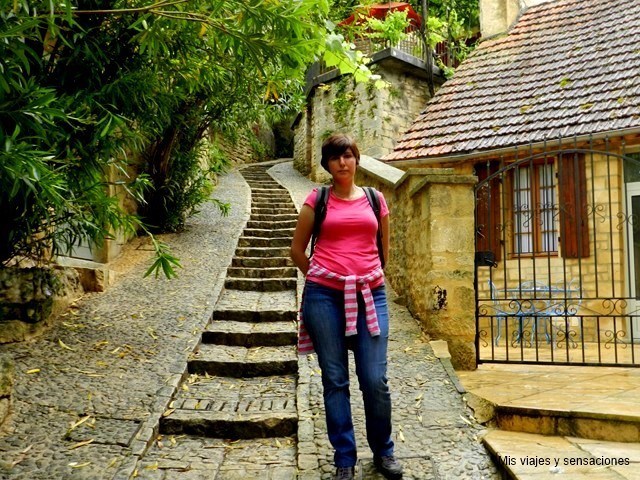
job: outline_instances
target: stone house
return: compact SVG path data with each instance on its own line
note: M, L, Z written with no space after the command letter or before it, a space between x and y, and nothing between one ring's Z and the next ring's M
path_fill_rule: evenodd
M428 168L479 179L473 189L473 202L475 263L473 270L477 361L618 365L639 363L640 345L640 186L640 2L614 0L480 0L483 41L436 94L399 139L392 152L380 157L387 164L407 172ZM451 205L452 211L463 206Z
M355 84L351 76L342 76L337 68L327 69L319 62L311 66L307 74L306 94L307 98L305 110L299 114L293 123L294 137L294 167L315 181L326 181L329 177L320 164L321 143L333 132L340 131L351 134L357 141L362 154L379 157L391 151L400 132L406 130L430 98L425 49L418 31L412 31L405 40L393 46L376 44L366 39L356 42L357 48L371 59L370 68L390 85L387 89L378 90L372 85ZM439 67L432 65L434 90L438 88L445 80Z

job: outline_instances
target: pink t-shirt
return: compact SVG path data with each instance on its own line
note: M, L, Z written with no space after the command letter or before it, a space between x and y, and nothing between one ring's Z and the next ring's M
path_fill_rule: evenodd
M364 275L381 266L378 251L376 238L378 226L375 214L365 194L354 200L346 200L336 197L331 188L327 204L326 216L322 224L313 255L312 262L342 276L351 275ZM331 288L344 289L344 283L336 280L314 277L312 281ZM389 214L388 207L382 193L378 192L381 218ZM317 189L313 190L306 198L304 203L314 209L316 203ZM371 284L371 289L384 284L384 278L380 278Z

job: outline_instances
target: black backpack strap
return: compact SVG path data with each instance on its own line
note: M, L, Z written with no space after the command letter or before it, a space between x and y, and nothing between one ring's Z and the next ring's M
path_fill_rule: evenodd
M317 188L317 194L314 209L314 224L312 232L310 251L310 257L312 256L314 251L316 242L320 232L322 222L323 222L326 216L327 206L329 195L329 186L322 186Z
M376 217L378 223L377 238L377 246L382 268L384 268L385 264L384 251L383 252L382 240L380 202L376 189L372 187L363 187L366 196L373 210Z

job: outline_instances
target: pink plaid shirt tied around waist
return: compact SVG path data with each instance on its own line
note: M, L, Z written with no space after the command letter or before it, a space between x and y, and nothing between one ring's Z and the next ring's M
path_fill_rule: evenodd
M380 331L374 301L369 284L382 277L384 273L382 269L378 268L362 276L351 275L345 276L337 274L312 263L309 268L306 278L321 277L337 280L344 283L345 316L346 320L345 336L351 336L357 334L357 324L358 310L357 293L359 284L365 305L366 319L367 328L371 336L380 336ZM313 344L304 326L302 311L302 305L304 301L304 292L299 313L299 326L298 349L299 354L308 354L314 352Z

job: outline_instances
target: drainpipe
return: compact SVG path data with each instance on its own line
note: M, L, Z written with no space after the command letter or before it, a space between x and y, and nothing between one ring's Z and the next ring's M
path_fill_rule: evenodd
M433 53L429 44L428 37L429 39L429 31L427 23L429 11L429 0L422 0L422 7L423 19L421 31L426 51L425 68L427 76L427 80L430 96L433 97L435 93L433 74Z

